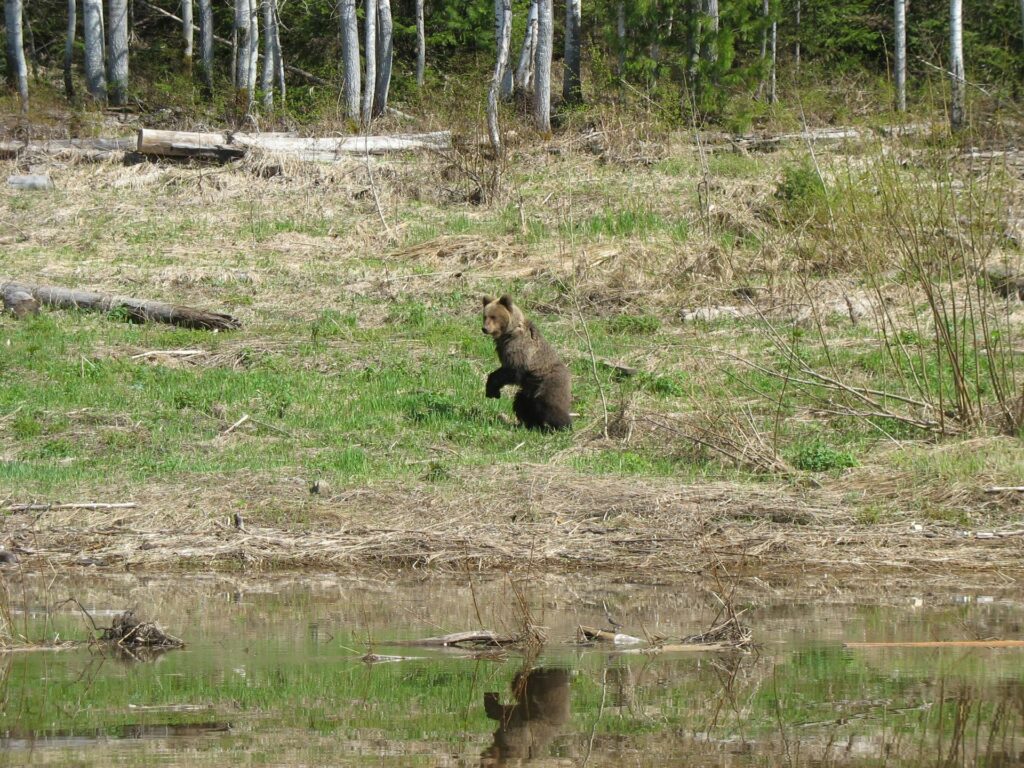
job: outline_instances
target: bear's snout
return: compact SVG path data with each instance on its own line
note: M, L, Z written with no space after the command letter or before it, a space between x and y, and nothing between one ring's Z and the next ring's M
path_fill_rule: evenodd
M483 328L482 326L482 333L485 335L490 335L488 330L485 325Z

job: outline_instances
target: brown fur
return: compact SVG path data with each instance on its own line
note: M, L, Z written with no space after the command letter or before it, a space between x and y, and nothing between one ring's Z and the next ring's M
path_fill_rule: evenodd
M512 384L521 386L514 402L514 410L520 421L529 428L542 429L562 429L570 427L571 380L569 371L554 349L541 335L538 329L506 295L497 300L490 297L483 297L483 332L494 339L501 366L487 377L486 397L498 398L502 387Z

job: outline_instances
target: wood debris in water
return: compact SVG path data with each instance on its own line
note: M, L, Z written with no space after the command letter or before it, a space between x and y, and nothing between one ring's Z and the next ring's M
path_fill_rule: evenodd
M408 645L432 647L481 648L509 647L523 644L525 638L517 636L505 635L500 635L490 630L460 632L410 641Z
M101 641L115 643L119 646L131 649L166 649L183 647L185 643L180 639L166 632L154 622L144 622L135 617L134 612L129 610L116 617L110 627L102 628Z

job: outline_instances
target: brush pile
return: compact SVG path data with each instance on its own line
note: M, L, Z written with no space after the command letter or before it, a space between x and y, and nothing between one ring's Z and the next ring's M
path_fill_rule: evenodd
M101 641L113 643L121 647L134 650L139 649L167 649L184 647L184 641L167 633L155 623L141 621L135 617L134 612L129 610L116 617L111 626L102 629Z

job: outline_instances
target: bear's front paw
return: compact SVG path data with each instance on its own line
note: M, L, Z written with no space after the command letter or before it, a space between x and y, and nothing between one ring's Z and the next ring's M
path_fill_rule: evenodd
M487 398L499 399L501 392L500 387L495 387L487 386L485 393Z

